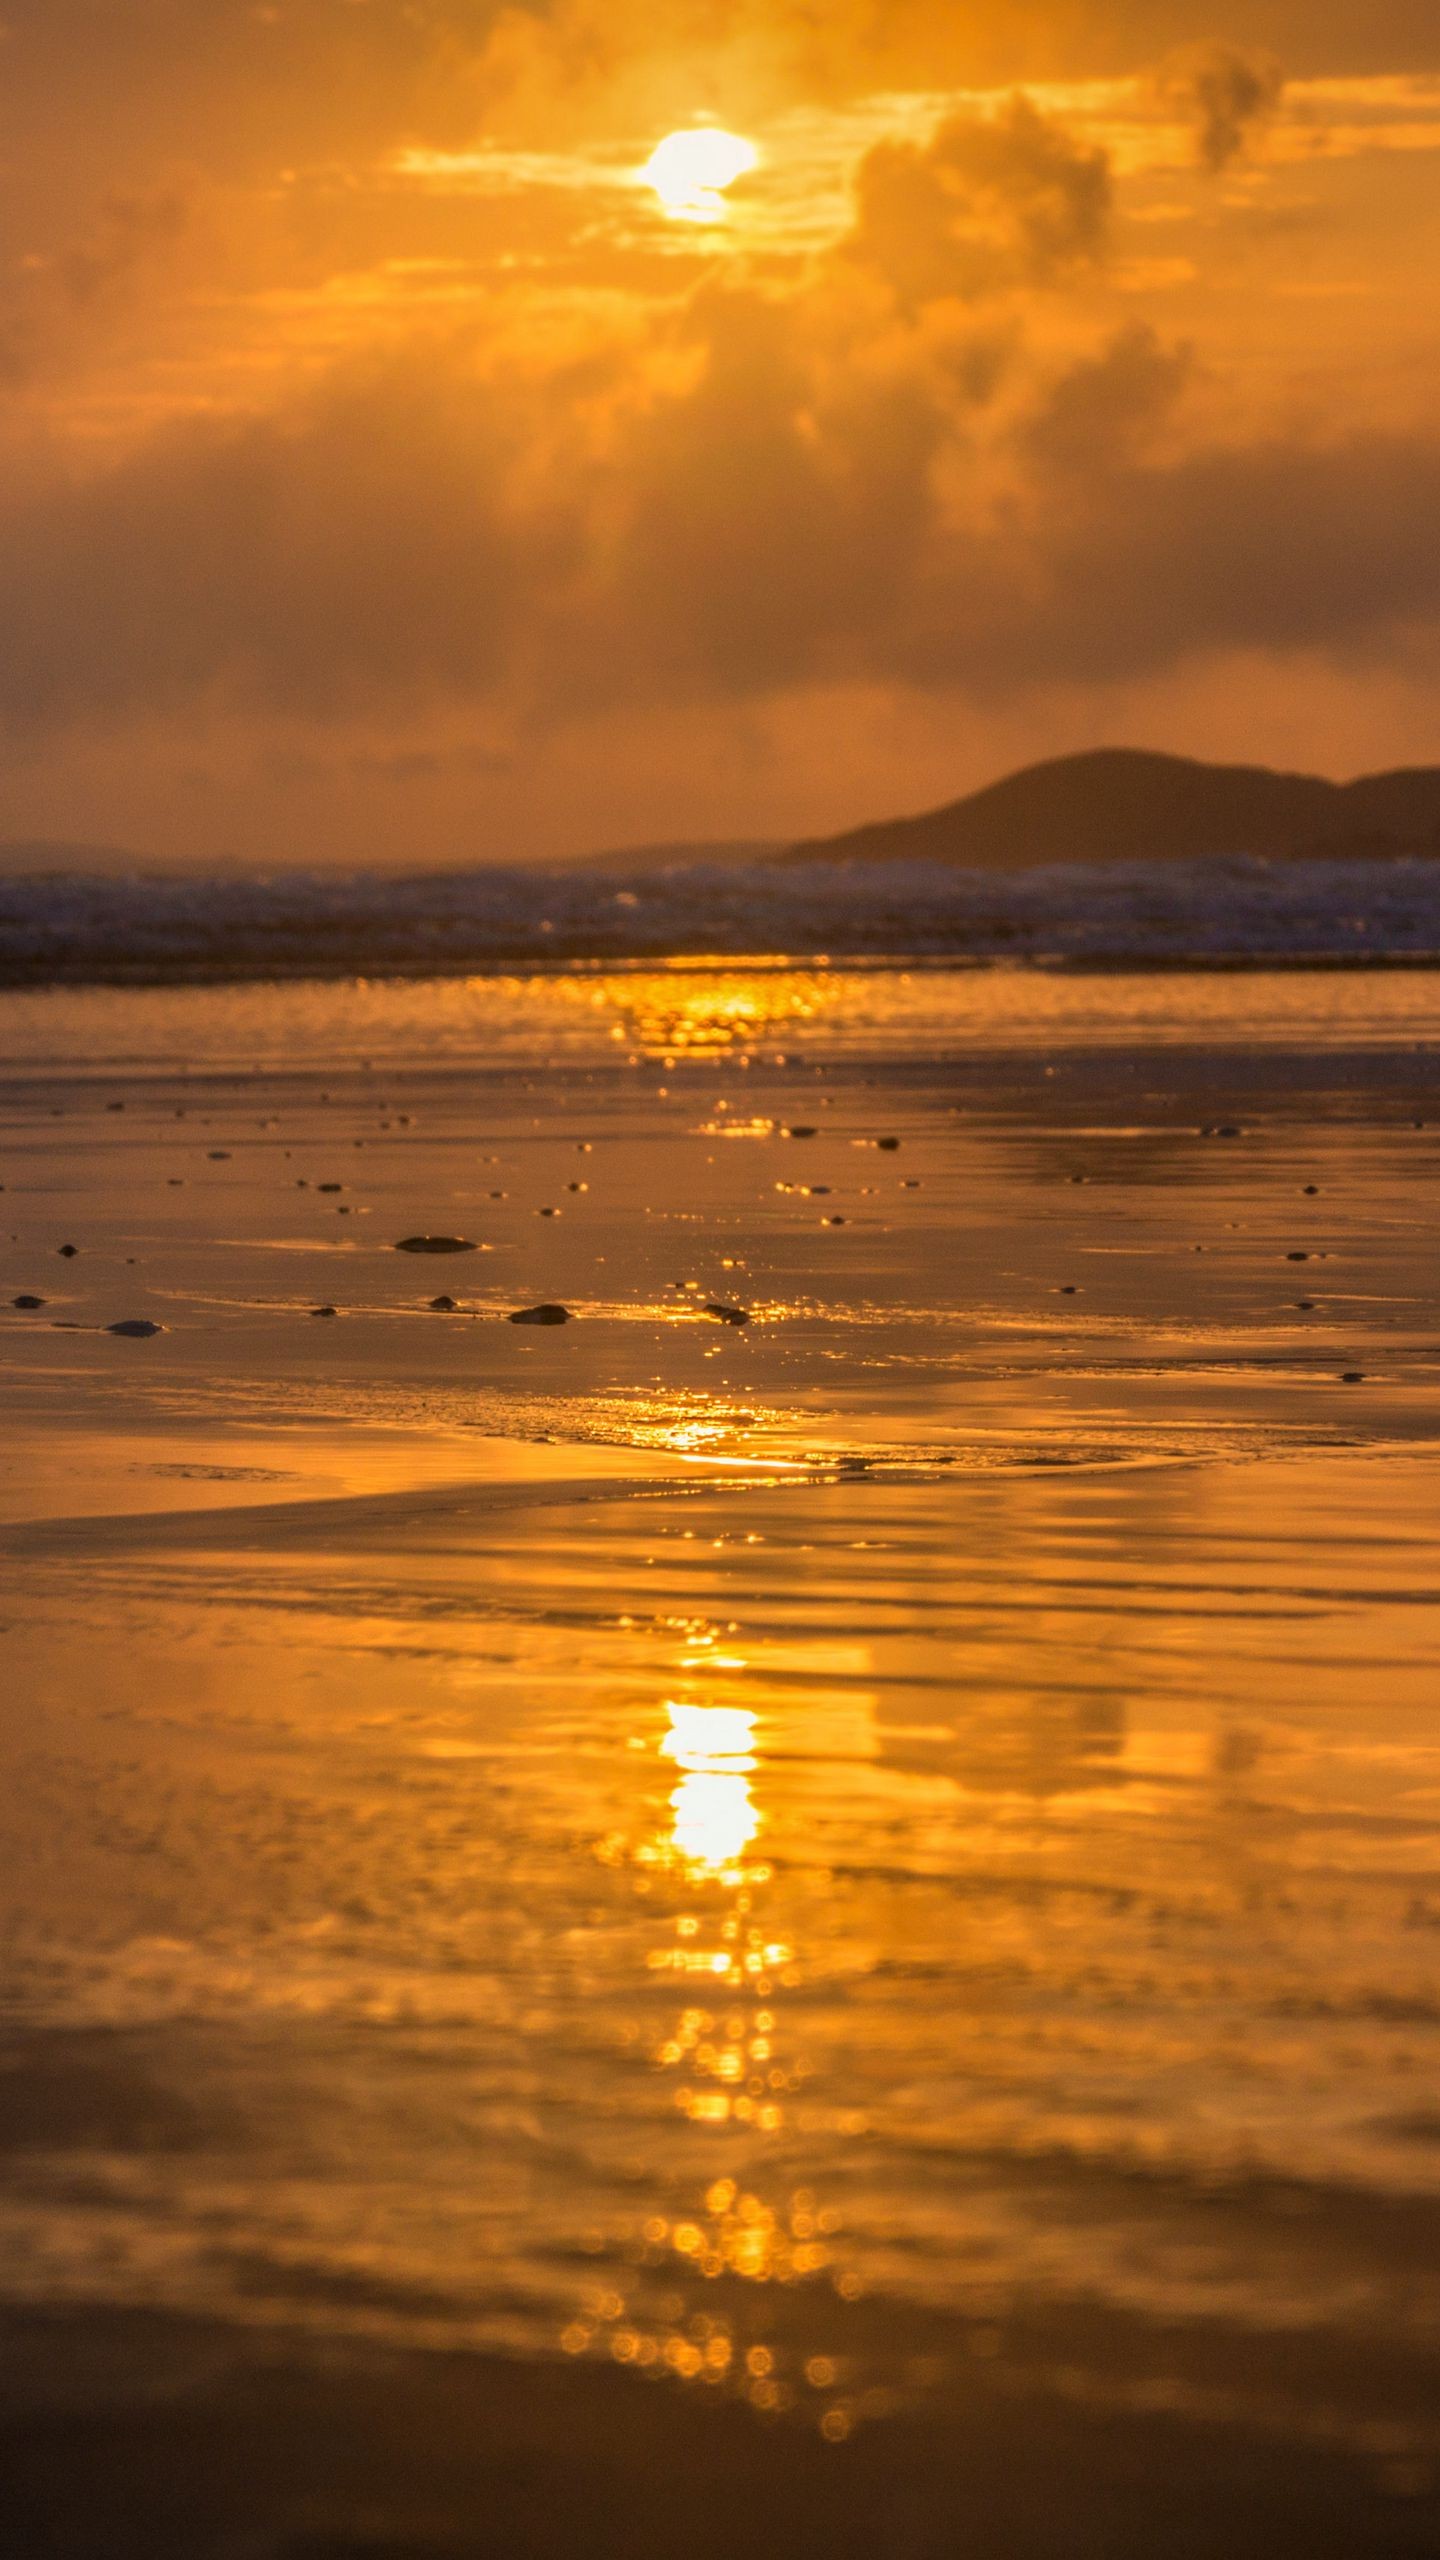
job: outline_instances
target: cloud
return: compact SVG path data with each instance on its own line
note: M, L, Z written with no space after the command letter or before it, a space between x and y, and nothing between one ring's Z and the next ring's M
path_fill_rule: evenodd
M1286 82L1279 63L1269 54L1246 51L1216 41L1178 49L1160 67L1155 80L1162 101L1194 124L1197 153L1202 165L1217 175L1242 155L1256 132L1279 106Z
M958 545L948 562L939 563L891 669L924 686L954 681L995 700L1056 680L1093 685L1152 676L1232 652L1307 653L1351 669L1405 663L1440 634L1440 566L1414 541L1414 528L1440 501L1440 443L1369 435L1310 449L1279 438L1231 449L1202 450L1167 463L1132 461L1089 487L1083 508L1065 491L1042 492L1021 538Z
M163 272L177 264L177 254L193 233L198 197L197 181L186 174L137 190L118 190L104 199L81 234L69 236L48 252L32 251L0 278L0 382L13 391L69 350L92 359L105 329L126 301L155 294Z
M855 314L709 284L643 354L622 334L525 372L490 355L480 332L351 363L259 418L192 420L81 482L13 478L0 500L0 717L18 739L88 723L228 712L330 725L460 714L487 749L603 714L764 701L809 684L965 689L975 700L1016 701L1038 686L1152 676L1227 649L1319 651L1356 666L1398 659L1440 621L1440 563L1414 533L1440 511L1440 446L1417 435L1207 442L1187 408L1189 359L1148 329L1124 327L1069 365L954 314L863 331Z
M189 193L176 183L138 191L114 192L104 200L88 237L59 255L52 270L67 300L78 310L84 310L101 300L154 256L170 248L185 232L193 215Z
M1376 0L1362 13L1351 0L989 0L982 10L939 5L936 0L696 0L512 0L497 12L472 12L471 23L495 16L484 54L484 77L492 108L564 117L577 100L622 99L676 121L705 106L726 114L767 109L786 96L841 99L905 87L933 89L1054 78L1136 74L1170 51L1274 49L1306 74L1440 68L1440 35L1432 0ZM430 0L427 29L462 15L464 0Z
M1166 346L1152 325L1136 321L1123 325L1100 351L1063 370L1022 428L1024 447L1044 471L1100 479L1144 453L1173 414L1194 370L1193 350L1187 345Z
M642 11L559 0L528 10L277 0L277 14L187 11L183 0L98 0L83 14L103 54L122 22L169 102L170 156L149 177L97 185L34 268L92 373L46 378L20 409L0 484L0 718L16 740L207 717L307 728L323 742L369 721L388 768L419 778L406 724L447 723L483 759L585 722L766 706L806 686L889 689L896 701L946 689L1014 705L1040 686L1144 680L1230 650L1329 652L1337 664L1399 658L1440 617L1440 579L1418 534L1440 501L1440 452L1421 430L1346 436L1314 414L1287 433L1256 419L1297 413L1288 364L1266 335L1276 313L1312 362L1310 304L1202 304L1196 333L1235 332L1206 362L1162 329L1118 316L1136 307L1112 258L1117 172L1110 155L1022 97L879 142L855 167L851 228L838 247L747 255L734 237L658 239L626 264L593 240L526 231L521 217L483 259L475 251L481 214L422 204L426 224L398 246L400 206L353 155L310 171L306 189L231 185L168 301L159 284L192 255L191 208L162 170L207 114L225 124L237 155L331 134L327 65L364 145L388 128L429 130L447 63L458 67L447 115L622 91L628 108L675 107L676 62L866 78L957 19L932 7L828 11L658 0ZM1258 57L1215 40L1166 65L1204 160L1225 167L1278 97L1278 74ZM82 24L78 0L53 0L50 37L21 0L20 38L50 44ZM74 421L63 465L38 459L32 426ZM131 327L132 283L153 282L146 335ZM175 81L193 77L196 118L173 113ZM1059 5L1029 15L1062 52ZM1187 14L1139 12L1167 35L1185 34Z
M517 590L544 593L547 534L561 509L540 496L528 510L514 493L530 418L517 400L503 414L462 360L409 347L402 359L341 369L321 387L262 417L195 421L171 428L85 483L12 484L0 523L0 612L7 636L0 665L0 708L17 727L192 707L222 692L254 707L286 705L322 721L352 704L496 689L515 671Z
M1019 95L997 117L951 116L926 144L884 140L865 155L856 176L856 218L846 253L879 273L909 310L949 296L970 300L1008 288L1054 284L1102 255L1114 196L1108 154L1082 144Z

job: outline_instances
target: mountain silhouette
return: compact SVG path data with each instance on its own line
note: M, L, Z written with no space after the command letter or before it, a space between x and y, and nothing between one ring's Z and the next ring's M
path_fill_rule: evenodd
M1152 862L1243 855L1440 853L1440 767L1396 770L1341 784L1319 777L1248 766L1217 765L1160 753L1116 747L1041 762L931 813L867 825L835 836L793 844L783 860L926 861L1002 872L1060 863Z

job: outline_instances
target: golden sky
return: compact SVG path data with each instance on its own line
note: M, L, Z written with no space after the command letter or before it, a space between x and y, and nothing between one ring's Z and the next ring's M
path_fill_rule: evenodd
M1 834L120 841L158 853L333 861L542 854L647 839L807 833L943 799L1037 755L1119 739L1336 770L1440 758L1435 685L1440 589L1440 17L1431 0L1106 0L549 0L0 0ZM668 204L645 173L660 142L706 126L750 145L733 184Z

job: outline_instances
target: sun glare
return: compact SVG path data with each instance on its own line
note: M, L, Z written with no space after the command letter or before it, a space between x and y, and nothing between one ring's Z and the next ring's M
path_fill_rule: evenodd
M721 128L703 127L674 132L659 144L641 175L656 192L666 212L672 218L705 223L723 220L727 211L723 192L758 165L759 154L754 144Z

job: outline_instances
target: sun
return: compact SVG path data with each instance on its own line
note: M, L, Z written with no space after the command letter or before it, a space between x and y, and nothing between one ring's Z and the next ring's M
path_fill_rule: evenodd
M759 154L754 143L717 127L697 127L672 133L658 145L640 176L656 193L669 217L707 224L725 219L724 191L758 166Z

